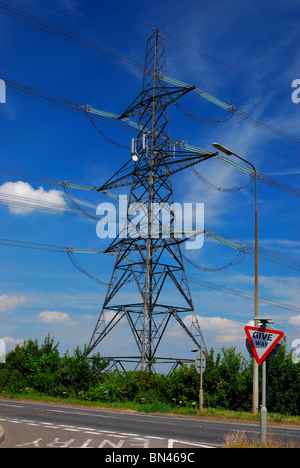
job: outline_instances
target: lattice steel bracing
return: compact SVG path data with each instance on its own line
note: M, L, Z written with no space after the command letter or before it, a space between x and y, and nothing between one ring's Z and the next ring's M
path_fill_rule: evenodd
M166 49L165 40L157 29L147 42L142 92L119 118L123 118L136 116L138 120L138 132L134 145L132 158L101 187L98 191L108 191L116 187L131 186L126 213L126 221L123 228L105 251L116 256L116 261L102 309L89 344L90 353L105 338L122 319L127 319L138 349L138 355L129 357L144 369L153 364L153 358L159 359L158 348L172 316L174 317L192 341L194 345L207 351L194 308L181 253L181 243L187 239L176 236L173 192L171 175L211 157L216 153L198 154L182 150L179 143L169 138L168 106L194 88L185 89L169 85L160 78L166 73ZM132 301L124 301L124 287L130 284L137 294L131 293ZM191 326L186 326L183 319L187 315L191 316ZM136 215L138 208L139 212L138 222ZM116 358L120 363L123 358Z

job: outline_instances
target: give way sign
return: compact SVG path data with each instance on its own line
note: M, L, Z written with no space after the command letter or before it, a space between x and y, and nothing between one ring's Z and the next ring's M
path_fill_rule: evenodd
M256 327L247 326L244 328L250 345L255 359L258 364L261 364L282 338L284 336L284 332L271 329L262 328Z

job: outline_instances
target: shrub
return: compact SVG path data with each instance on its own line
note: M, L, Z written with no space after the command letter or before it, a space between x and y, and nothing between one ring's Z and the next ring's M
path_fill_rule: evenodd
M25 393L41 393L48 396L69 397L93 401L116 402L133 402L145 405L145 411L160 407L187 408L194 412L198 406L198 400L200 380L194 365L178 368L171 375L167 375L146 371L115 372L103 373L109 362L98 354L87 360L86 346L82 351L78 346L71 355L67 352L61 357L53 338L48 335L40 347L37 341L29 340L22 346L18 346L6 356L6 363L0 364L0 390L8 394ZM250 411L252 402L252 360L248 361L232 347L228 349L223 349L215 356L213 348L206 357L206 367L203 377L204 407L221 408L233 410ZM277 356L267 362L267 404L268 412L292 415L300 415L300 365L293 362L284 342Z

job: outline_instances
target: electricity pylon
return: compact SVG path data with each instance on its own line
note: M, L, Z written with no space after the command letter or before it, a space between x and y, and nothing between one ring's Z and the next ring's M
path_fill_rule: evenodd
M157 353L158 348L171 317L175 318L182 328L198 348L207 351L194 308L183 262L180 244L187 239L176 235L174 202L171 175L216 155L217 153L199 154L185 151L180 143L169 138L168 106L195 87L185 88L168 85L162 78L166 73L166 49L165 40L157 29L147 41L142 91L134 101L120 117L122 119L138 115L138 135L132 143L132 156L98 191L104 191L125 186L131 186L126 213L126 221L124 227L106 250L110 254L115 255L116 260L102 309L89 344L89 353L101 342L122 319L127 319L140 354L129 358L144 370L151 366L155 359L160 359ZM129 284L136 287L136 294L131 302L124 301L124 287ZM181 317L191 316L190 326L186 325ZM166 224L162 218L162 208L168 219ZM139 218L136 222L136 211L139 210Z

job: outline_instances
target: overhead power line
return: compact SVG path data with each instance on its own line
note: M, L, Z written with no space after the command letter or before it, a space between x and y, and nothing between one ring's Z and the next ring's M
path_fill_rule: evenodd
M40 200L28 197L18 195L14 195L9 193L0 192L0 203L7 205L11 205L20 207L25 209L34 210L38 210L45 211L49 213L56 213L66 215L82 217L91 219L98 222L103 222L105 223L109 220L107 216L104 219L100 216L95 215L96 209L87 208L83 208L68 192L66 188L62 185L63 188L70 201L72 202L73 206L61 203L55 203L44 200ZM77 186L73 185L73 187L78 188L83 188L83 186ZM116 220L112 219L110 220L113 222ZM121 216L120 220L124 219Z
M296 145L300 146L300 139L295 136L288 133L278 128L239 109L233 105L228 104L224 102L204 91L198 88L194 87L194 91L203 98L220 107L234 114L240 118L249 122L267 131ZM166 82L171 84L185 88L189 88L193 85L188 84L176 79L163 75L161 78Z
M258 84L272 91L289 99L290 101L290 95L284 93L250 75L238 69L211 55L206 52L202 51L195 47L175 37L168 34L164 31L161 31L165 36L174 41L178 43L211 60L225 67ZM150 29L155 30L154 27L135 17L126 13L118 8L114 7L115 6L110 5L102 0L97 0L98 2L115 11L129 18Z
M7 91L9 91L24 96L63 110L84 116L88 113L93 115L94 119L99 120L104 123L119 128L129 131L129 126L136 128L136 124L128 119L123 120L119 118L119 115L96 109L89 105L79 103L52 93L16 81L4 76L0 77L5 80Z
M241 190L247 187L252 183L254 179L252 175L250 174L249 173L250 177L249 180L245 185L233 188L223 188L216 185L211 182L203 176L193 167L190 169L203 184L210 189L215 191L219 191L229 193L236 192Z
M61 38L93 52L107 57L112 60L120 63L128 67L139 70L143 70L143 65L135 61L128 58L121 54L74 34L64 29L51 24L23 11L13 7L4 2L0 2L0 12L36 27L51 34Z
M10 6L4 2L0 2L0 12L6 14L54 35L99 54L103 55L110 59L118 62L128 67L133 68L142 72L143 70L143 65L124 56L116 52L88 40L40 19L23 11ZM300 146L300 139L243 111L232 105L227 104L202 90L195 87L195 92L211 102L223 108L244 120L294 144ZM185 87L191 86L179 80L163 75L161 78L165 81L174 85Z
M209 267L204 267L200 265L189 259L186 255L182 254L183 258L189 263L198 269L202 271L209 272L214 272L223 270L242 262L244 258L245 254L245 252L239 249L238 254L234 260L222 266L213 268Z
M104 282L88 272L87 270L83 268L76 258L75 258L72 250L68 250L67 253L69 259L73 265L74 267L87 276L94 281L102 285L108 286L109 283L105 282Z
M55 252L64 252L68 251L71 247L60 246L49 244L44 243L40 243L21 241L2 238L0 238L0 245L5 246L17 247L22 248L41 250Z
M43 200L37 200L32 198L0 192L0 203L22 207L26 209L46 211L52 213L58 213L75 216L84 217L87 215L83 213L76 207L72 207L62 203L56 203L50 202ZM88 210L91 212L93 210Z
M92 275L82 268L78 261L74 257L74 253L94 254L105 253L103 250L87 250L77 249L73 247L59 246L51 244L30 242L6 239L0 238L0 245L5 246L46 251L50 251L56 253L67 253L70 261L72 257L72 264L80 271L95 281L101 284L106 284ZM190 282L212 289L218 290L224 293L248 299L253 300L254 298L253 294L241 290L225 287L217 283L211 282L190 276L187 276ZM264 304L271 305L294 312L298 313L300 312L300 308L292 305L260 297L259 301ZM107 253L110 255L115 256L115 254Z
M42 184L53 185L64 188L68 196L70 198L69 192L67 193L67 188L72 188L91 191L97 191L97 187L73 184L69 181L61 181L57 179L51 178L22 171L6 168L0 166L0 173L16 179L28 181L34 181ZM245 172L251 176L248 183L242 186L231 188L223 188L219 187L208 180L195 169L191 170L201 182L209 188L216 191L229 192L235 192L243 189L250 185L253 181L253 175L249 169L243 166L237 167L236 166L233 161L226 158L220 157L219 162L227 164L233 164L233 167L243 172ZM300 191L293 187L283 184L260 173L258 173L258 179L277 188L285 191L297 197L300 197ZM90 216L94 217L90 211L89 213ZM72 203L76 205L73 198ZM118 197L116 194L114 197ZM80 209L82 212L82 207Z
M58 204L26 197L0 192L0 203L19 206L31 209L43 210L49 212L89 218L95 221L102 222L102 218L95 215L95 210L88 208L83 208L71 195L68 190L68 187L73 188L95 191L95 187L82 186L63 181L61 182L53 179L44 178L52 185L62 186L66 194L74 206L62 204ZM259 250L259 257L264 260L296 271L300 271L300 260L287 256L272 250L260 247ZM229 236L211 231L205 230L204 234L211 239L235 249L244 254L248 254L254 256L255 251L252 246ZM225 266L227 267L240 262L244 258L239 255L236 259ZM205 271L214 271L198 265L187 258L188 261L198 268ZM103 191L104 194L118 200L119 196L108 191ZM187 235L197 235L194 231L189 232L185 231ZM43 180L40 175L36 177L39 181ZM223 269L224 267L213 269L216 270ZM107 216L103 221L107 223ZM4 172L7 173L6 169ZM1 166L0 169L1 174Z
M189 117L198 122L205 123L221 123L226 122L232 118L234 114L232 113L231 109L228 109L225 115L221 118L212 120L210 119L205 119L197 117L184 110L182 106L181 106L176 102L175 101L175 106L184 114Z
M206 287L206 288L218 290L224 293L252 300L254 300L254 295L245 291L238 290L231 288L225 287L216 283L211 282L197 278L192 277L188 276L189 281L192 283ZM264 298L259 296L259 302L263 304L275 306L284 309L297 313L299 313L300 309L299 307Z
M274 251L270 249L259 247L258 250L258 256L262 259L269 262L274 263L279 265L296 271L300 271L300 260L296 258L285 255L279 252ZM255 254L255 248L249 244L247 244L239 240L235 239L230 236L222 234L217 233L213 231L204 230L204 234L211 239L252 256L256 255Z
M300 191L296 188L283 183L257 171L257 179L263 182L267 185L272 186L288 193L298 198L300 197ZM234 160L227 158L224 156L217 156L217 161L221 164L226 165L230 165L232 168L242 172L251 176L252 180L254 177L254 171L247 166L240 164Z
M138 129L138 124L127 118L121 119L118 114L113 113L96 109L91 106L85 105L79 103L51 93L17 82L5 77L4 77L8 90L42 102L52 106L78 114L82 116L88 116L90 121L96 129L99 134L109 142L123 149L128 149L128 147L112 140L105 133L100 130L95 121L95 119L100 121L105 124L114 126L130 131L134 129ZM271 178L261 173L257 172L257 177L265 183L279 189L299 198L300 190ZM217 160L238 170L253 177L254 177L253 171L248 167L228 158L221 156L217 156ZM194 146L173 139L174 144L178 145L183 149L198 153L207 153L208 150ZM196 174L197 171L194 168L193 172L204 184L213 188L211 183L204 180L205 178ZM236 191L229 189L222 189L222 191Z
M75 249L74 247L60 246L42 243L38 243L22 241L13 240L5 239L0 238L0 245L5 246L22 248L54 252L58 252L67 253L69 259L74 267L94 281L95 281L99 284L107 286L109 284L97 278L93 275L83 268L74 255L75 252L80 253L92 253L94 254L103 253L103 251L97 250L85 250Z
M88 208L83 208L72 196L69 192L69 188L92 191L96 191L97 187L77 185L67 181L59 181L59 180L1 167L0 168L0 173L14 177L46 184L62 187L73 206L62 204L56 204L44 201L35 200L31 198L19 196L1 192L0 195L0 203L17 205L45 211L89 218L96 221L101 221L101 218L95 215L95 210ZM300 260L287 256L269 249L259 247L259 257L267 261L298 271L300 270ZM227 235L217 233L209 230L205 230L205 235L214 240L235 249L254 256L254 247ZM103 191L104 194L118 200L119 196L108 191ZM200 270L205 268L200 266ZM191 234L195 234L192 230ZM218 188L214 187L215 191Z

